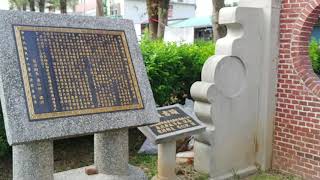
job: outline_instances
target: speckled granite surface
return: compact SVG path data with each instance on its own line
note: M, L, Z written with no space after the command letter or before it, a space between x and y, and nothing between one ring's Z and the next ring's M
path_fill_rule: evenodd
M0 11L0 92L1 102L4 114L5 124L9 144L19 144L27 142L49 139L63 138L106 131L106 130L137 126L153 123L159 121L154 100L136 37L133 22L128 20L115 20L104 18L47 14L27 12L11 11ZM24 94L22 78L20 72L19 61L13 31L12 24L19 25L29 25L44 26L65 27L116 30L121 30L125 32L128 43L131 56L135 70L145 109L139 110L122 111L111 113L104 113L71 117L51 119L30 122L29 119Z

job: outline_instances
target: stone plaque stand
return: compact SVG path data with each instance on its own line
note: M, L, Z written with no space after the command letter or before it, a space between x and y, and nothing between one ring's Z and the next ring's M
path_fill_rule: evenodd
M161 143L163 144L158 144L158 174L156 178L153 179L160 180L175 180L177 179L175 171L176 165L176 141L170 141L172 142Z
M115 179L120 180L143 180L147 179L142 170L128 165L128 128L123 128L125 129L113 130L94 134L94 156L95 166L99 174L89 175L85 174L85 168L81 168L58 173L54 174L53 141L42 141L13 146L13 180L68 180L72 179L83 180L111 180ZM164 150L165 153L169 150ZM163 155L164 157L168 155Z
M129 152L128 145L128 128L124 128L126 129L114 130L101 133L96 133L94 136L94 162L97 169L99 173L105 174L116 175L124 175L124 176L128 175L128 158L129 160L128 153Z
M128 165L128 127L136 127L159 122L156 107L136 36L133 22L128 20L115 20L103 18L34 13L30 12L4 11L0 10L0 42L0 96L8 143L13 146L13 180L88 180L133 179L142 180L147 179L142 170ZM75 85L69 81L65 73L61 73L59 77L50 71L63 71L67 68L73 69L74 65L81 61L84 66L72 72L73 81L86 81L94 78L97 74L92 66L97 65L109 70L117 66L112 63L94 64L98 61L89 61L69 56L71 51L77 49L83 53L88 51L76 45L79 43L68 43L65 39L71 40L74 35L85 40L88 34L93 37L102 37L103 41L115 47L119 55L109 54L109 50L92 39L88 43L89 49L99 49L99 54L93 53L88 53L92 59L100 59L100 55L106 53L109 59L121 59L126 66L121 67L111 75L109 71L100 72L118 82L112 84L111 91L123 90L130 93L130 105L121 105L122 97L115 95L108 97L115 99L114 103L104 103L98 106L93 97L77 104L77 109L70 104L63 103L59 98L68 100L76 98L58 91L64 89L74 92L86 91L90 94L109 96L106 90L96 91L98 86ZM92 175L87 175L85 171L86 167L67 171L54 174L53 139L68 138L95 133L95 167L90 167L88 174L97 173ZM65 48L65 60L43 50L47 48L59 50L61 46L53 48L50 44L59 41ZM127 82L132 85L122 88L121 82ZM53 66L54 60L61 62L61 66ZM101 78L98 82L106 86L110 86ZM61 87L59 83L55 82L58 77L65 86ZM90 108L83 106L85 102L92 104ZM52 38L52 32L59 32ZM84 97L77 95L77 100ZM45 48L39 45L40 40ZM36 85L30 83L37 81Z
M177 180L178 178L175 173L176 163L176 140L192 135L204 132L206 128L203 124L186 111L179 105L170 106L158 108L158 112L160 117L160 122L149 126L139 127L139 129L149 140L155 144L158 144L158 172L157 176L153 177L153 180Z
M13 157L13 180L53 180L54 167L53 150L53 142L48 140L46 141L42 141L19 145L12 145Z

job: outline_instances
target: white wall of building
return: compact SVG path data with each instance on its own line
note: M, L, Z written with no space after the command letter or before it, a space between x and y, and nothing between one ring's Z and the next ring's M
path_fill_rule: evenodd
M136 33L139 40L141 39L141 24L148 23L148 18L146 2L145 0L124 0L124 12L122 15L124 19L129 19L134 21ZM192 43L193 41L194 36L194 32L193 28L173 28L167 27L165 31L165 35L164 40L167 41L185 42ZM190 0L186 3L172 2L172 17L168 18L170 19L185 19L196 16L195 15L195 13L196 5L190 2L194 2L194 0Z
M212 0L196 0L196 7L197 5L196 12L196 16L200 17L203 16L211 16L212 14L213 9ZM233 4L235 2L239 2L239 0L225 0L225 4Z
M124 6L124 11L123 18L128 19L129 19L133 20L135 24L147 23L148 22L148 18L147 11L146 3L145 1L137 0L126 0Z
M124 5L124 11L123 18L128 19L130 19L134 21L134 23L147 23L148 21L147 9L145 0L125 0ZM173 6L172 15L173 16L168 19L183 19L193 17L195 16L195 12L196 6L195 4L187 3L177 3L173 2L172 4Z
M178 28L166 27L165 31L164 40L164 41L169 42L187 43L193 43L194 41L194 29L193 27L185 28Z
M169 19L181 19L193 17L195 16L196 5L195 4L179 3L172 3L173 5L173 16Z

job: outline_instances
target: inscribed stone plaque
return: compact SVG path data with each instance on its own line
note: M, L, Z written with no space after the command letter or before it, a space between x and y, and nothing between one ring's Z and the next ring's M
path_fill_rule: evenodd
M160 117L160 122L158 123L138 128L142 131L142 132L154 142L156 143L160 143L163 141L169 141L177 139L187 135L194 134L198 133L205 130L204 125L197 120L186 112L179 104L170 106L158 108L158 113Z
M137 109L143 108L143 104L125 36L124 31L116 31L85 29L30 26L14 26L16 40L19 56L29 114L31 120L68 116L124 110Z
M0 96L7 137L9 144L14 145L36 141L47 140L72 137L123 128L136 127L159 122L159 118L148 78L136 36L133 22L129 20L52 14L14 11L0 11Z

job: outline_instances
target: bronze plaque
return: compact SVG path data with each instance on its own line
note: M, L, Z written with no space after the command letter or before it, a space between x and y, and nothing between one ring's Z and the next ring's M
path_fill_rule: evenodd
M89 114L126 110L143 109L144 107L125 35L123 31L96 30L90 29L68 28L29 26L14 26L17 47L20 61L21 71L30 120L35 120Z
M167 107L159 109L158 108L158 112L160 116L160 122L152 125L147 126L151 129L151 130L156 136L168 134L187 129L193 128L201 125L196 121L189 115L182 110L179 106L170 106L172 107Z

